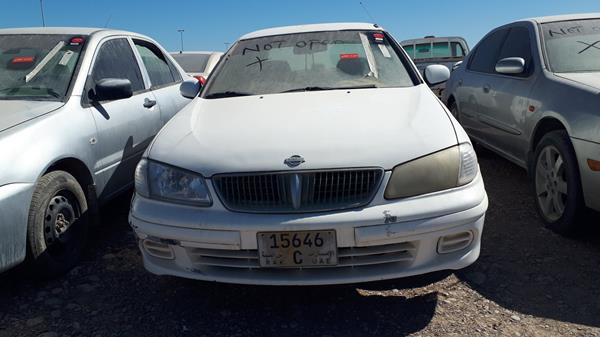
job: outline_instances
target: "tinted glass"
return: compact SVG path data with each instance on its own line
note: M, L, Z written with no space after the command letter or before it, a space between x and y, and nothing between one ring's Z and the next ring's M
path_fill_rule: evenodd
M107 78L112 78L127 79L131 81L133 91L139 91L144 89L143 79L133 53L127 40L125 39L112 39L102 44L98 53L92 73L92 78L94 82Z
M171 54L172 56L186 72L191 73L202 73L204 72L210 57L210 54L190 54L181 53L177 54Z
M226 55L216 73L212 74L203 97L210 98L226 92L235 92L250 95L277 93L293 90L301 90L305 88L336 89L359 87L405 87L415 85L401 58L383 33L372 31L331 31L325 32L292 34L257 38L241 41Z
M465 51L460 43L456 42L451 42L451 46L452 56L455 57L463 57L466 55Z
M61 35L40 35L20 34L18 35L0 35L0 99L52 100L60 100L66 95L86 37ZM77 43L72 43L71 38L83 38Z
M504 29L495 32L485 38L477 47L474 55L471 59L467 68L474 71L490 73L495 73L495 65L497 62L500 49L508 32L508 29Z
M531 51L531 47L528 29L523 27L514 27L516 28L511 28L500 53L496 60L496 62L504 58L513 57L520 57L525 60L526 70L525 74L518 74L521 75L527 75L531 67L532 60Z
M568 21L543 24L542 27L546 52L551 70L555 72L600 72L600 19L590 20Z
M440 42L438 43L433 43L432 53L432 57L437 58L441 58L452 57L452 52L451 54L450 46L448 42Z
M404 49L408 55L412 58L414 58L414 45L406 45L408 46L403 46Z
M431 56L431 43L426 43L424 44L416 44L415 53L414 59L430 58Z
M135 41L136 47L149 76L153 88L159 86L170 84L175 82L168 63L161 51L155 46L149 43L140 41Z

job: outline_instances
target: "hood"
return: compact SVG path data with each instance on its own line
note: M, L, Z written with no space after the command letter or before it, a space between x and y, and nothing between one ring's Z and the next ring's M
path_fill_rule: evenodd
M0 100L0 132L27 121L57 109L63 105L63 102L42 101L3 100Z
M449 118L439 102L426 85L407 88L370 89L305 92L215 99L197 98L173 118L158 135L149 153L149 158L200 173L207 177L219 173L363 167L380 167L390 169L399 164L457 144L455 132ZM299 155L306 159L304 163L292 169L284 164L284 160L294 155Z
M600 90L600 72L585 72L581 73L556 73L557 76L576 82L589 86L597 90Z

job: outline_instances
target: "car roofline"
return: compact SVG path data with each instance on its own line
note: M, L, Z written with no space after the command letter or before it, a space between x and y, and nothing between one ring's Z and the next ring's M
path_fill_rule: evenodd
M320 32L327 31L356 30L370 30L379 31L384 29L376 24L370 23L346 22L348 23L329 23L313 24L277 27L259 30L246 34L239 38L239 40L245 40L255 38L300 33Z

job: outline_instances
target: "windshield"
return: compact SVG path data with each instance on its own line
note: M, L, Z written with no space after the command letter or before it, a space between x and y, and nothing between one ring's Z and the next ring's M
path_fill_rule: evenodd
M588 20L557 22L542 24L547 57L550 69L555 72L596 72L600 71L600 19Z
M76 37L63 35L0 35L0 100L13 99L54 100L62 100L67 93L84 41L80 35Z
M297 91L327 90L353 88L367 88L406 87L415 85L402 61L384 34L376 31L333 31L329 32L303 33L265 37L240 41L226 56L224 61L208 84L203 97L214 98L243 95L255 95Z
M179 53L171 54L181 67L188 73L203 73L210 58L210 54L191 54Z

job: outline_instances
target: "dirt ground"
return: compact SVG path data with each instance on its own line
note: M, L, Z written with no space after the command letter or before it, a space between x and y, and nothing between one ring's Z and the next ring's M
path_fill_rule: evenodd
M567 239L544 229L536 214L526 174L523 170L487 151L478 151L490 202L484 231L481 258L469 268L453 273L447 272L406 279L348 286L306 287L265 287L216 284L150 275L144 270L127 217L130 196L123 196L103 209L102 225L94 232L89 249L79 267L63 278L47 282L31 280L19 269L0 275L0 336L262 336L527 336L600 336L600 229L589 228L576 239ZM595 213L590 221L600 225L600 218Z

